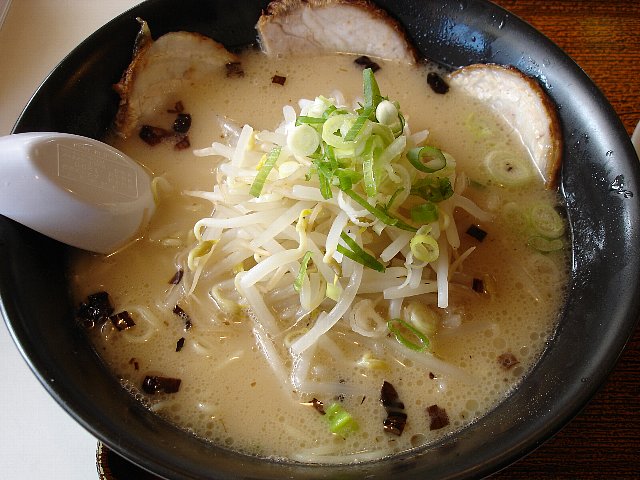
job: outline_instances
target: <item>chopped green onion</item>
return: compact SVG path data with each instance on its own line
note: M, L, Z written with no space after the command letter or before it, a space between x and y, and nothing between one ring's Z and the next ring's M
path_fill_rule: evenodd
M272 149L267 156L267 157L257 174L250 188L249 193L256 198L260 196L262 190L267 177L277 161L281 152L282 147L278 146Z
M413 195L418 196L430 202L438 203L449 198L454 194L453 189L449 179L445 177L439 177L428 176L419 179L412 185L410 193Z
M301 265L297 276L294 282L293 286L295 291L299 292L302 286L307 269L309 260L311 259L312 255L312 251L307 251L303 257L301 261Z
M351 140L347 140L346 136L357 121L359 117L352 114L331 115L322 126L322 140L327 144L342 151L344 155L351 156L355 155L356 148L363 145L363 143L368 137L371 131L371 126L375 124L366 121L359 131L358 135Z
M319 174L320 188L321 195L322 195L324 199L328 199L332 198L332 195L331 186L329 181L324 174Z
M352 260L374 270L381 272L385 271L385 266L374 257L365 251L348 235L343 231L340 236L340 237L347 245L351 250L340 244L337 245L337 251Z
M397 197L404 189L403 187L399 187L391 196L388 201L385 208L387 210L391 209Z
M396 105L388 100L382 100L376 108L375 116L379 123L388 126L392 131L395 137L399 136L402 132L404 127L403 121Z
M344 436L359 429L358 425L354 418L345 410L343 406L338 403L332 403L329 407L325 409L325 417L329 423L329 428L332 433L338 434Z
M331 183L332 179L334 175L334 167L331 163L335 163L335 158L333 162L321 160L314 162L315 166L319 179L320 187L320 191L324 199L328 199L332 198Z
M373 122L369 124L371 127L371 132L377 136L383 143L383 147L390 145L394 141L395 137L393 132L390 127L379 123Z
M351 113L348 110L344 109L339 109L334 105L330 105L324 112L322 117L326 119L325 120L331 116L335 114L335 115L339 115Z
M374 197L377 193L376 175L374 168L373 137L371 137L367 142L362 157L362 164L364 185L365 193L370 197Z
M394 134L397 138L398 137L404 132L404 128L406 124L406 121L402 113L399 110L398 114L400 123L400 130L396 132L394 129Z
M389 215L383 210L371 205L368 201L356 193L352 190L345 190L344 193L346 194L357 203L372 214L378 219L384 223L391 226L395 225L399 220Z
M562 240L558 238L554 239L550 239L540 236L534 236L529 239L527 243L530 247L540 252L546 253L563 249L563 244Z
M379 87L376 80L372 68L368 68L363 70L363 84L364 102L365 100L364 108L370 108L375 109L382 99Z
M387 322L387 326L390 332L393 333L397 341L409 349L420 352L428 350L430 345L429 339L427 338L425 334L405 321L399 318L395 318ZM405 332L411 336L414 337L415 341L410 340L405 336Z
M438 208L436 204L429 202L425 202L427 203L420 204L413 207L410 211L411 218L414 222L423 224L432 223L438 219Z
M446 159L441 150L435 147L427 146L416 147L409 150L407 154L407 158L414 167L419 170L426 173L433 173L444 168L446 165Z
M367 121L371 115L373 109L370 107L363 109L359 115L356 121L347 133L344 138L345 141L354 141L357 137Z
M320 143L320 137L318 132L311 125L305 124L301 124L292 129L287 136L287 145L288 147L294 155L305 156L311 155L317 150Z
M368 211L378 219L387 225L394 226L409 231L416 231L417 229L388 214L388 213L379 207L375 207L370 204L362 197L352 190L345 190L344 192L357 203Z
M437 242L434 237L430 234L431 228L429 225L425 225L421 227L410 241L410 248L415 258L427 263L435 261L439 255L439 247Z
M376 108L376 118L379 123L389 126L391 126L399 121L398 116L398 109L393 103L388 100L382 100Z
M530 210L529 215L532 225L537 232L544 237L549 238L557 238L563 235L564 231L564 223L562 218L552 205L541 203L536 203Z
M362 179L362 175L354 170L345 168L338 168L334 171L334 175L337 180L337 184L341 190L351 190L354 184L358 183Z
M307 124L311 125L318 124L323 124L326 120L326 118L320 117L302 116L298 116L296 120L296 126L298 125Z
M532 166L528 160L510 151L504 150L495 150L488 153L484 161L484 165L492 180L496 181L500 185L508 187L520 186L529 183L534 177L534 172Z

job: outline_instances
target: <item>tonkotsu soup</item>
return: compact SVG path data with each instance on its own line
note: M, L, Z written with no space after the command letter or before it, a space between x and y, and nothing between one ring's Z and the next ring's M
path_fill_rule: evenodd
M177 149L170 140L151 146L138 136L110 141L149 169L157 179L158 208L145 235L109 257L78 252L70 270L76 302L98 308L107 296L114 310L88 331L96 350L127 390L155 413L206 440L251 455L305 462L336 463L372 460L432 443L472 423L505 399L534 365L554 331L566 284L568 243L555 191L546 190L520 139L496 112L453 89L442 96L427 86L427 68L382 62L374 77L346 55L273 59L254 51L241 54L243 75L220 75L171 94L150 125L167 129L190 114L189 148Z

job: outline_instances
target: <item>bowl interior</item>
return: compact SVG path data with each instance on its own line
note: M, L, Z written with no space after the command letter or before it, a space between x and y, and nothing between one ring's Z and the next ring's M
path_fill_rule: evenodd
M555 433L586 404L610 371L635 326L638 309L639 233L638 195L625 195L623 191L634 191L640 183L637 156L620 121L602 94L576 65L558 47L528 25L485 0L453 2L445 0L387 0L377 2L401 22L424 57L452 68L473 63L511 64L539 80L558 106L565 143L561 182L573 243L571 284L556 333L542 359L519 389L487 416L439 445L377 463L343 467L316 467L273 463L240 455L209 445L162 421L131 398L103 366L73 319L73 309L65 277L68 248L0 216L0 296L4 317L19 348L46 389L82 425L119 454L166 478L316 478L320 477L369 478L456 478L487 475L520 458ZM266 1L227 2L222 0L150 0L115 19L82 43L52 72L29 103L13 131L61 131L102 139L115 114L119 100L112 88L131 59L132 46L139 26L136 17L147 19L155 36L174 30L200 31L234 49L256 42L254 26ZM615 180L624 181L625 188L615 188Z

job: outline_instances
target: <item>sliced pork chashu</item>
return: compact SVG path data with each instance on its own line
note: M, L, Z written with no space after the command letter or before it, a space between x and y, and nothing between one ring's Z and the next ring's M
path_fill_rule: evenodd
M462 68L451 73L448 80L451 87L459 89L489 106L497 113L517 132L543 178L547 188L556 187L562 156L562 143L560 126L555 106L537 82L513 67L506 67L493 64L477 64Z
M166 102L172 94L186 84L196 81L219 69L226 69L225 65L238 61L237 56L229 52L220 44L209 38L197 33L187 32L170 32L154 41L145 22L137 38L132 61L115 88L120 96L120 103L115 122L115 129L117 134L127 137L134 133L144 122L154 118L160 109L166 108Z
M269 55L312 54L325 53L349 53L405 62L414 63L417 58L416 51L408 40L401 26L384 11L366 0L276 0L271 2L256 25L263 50Z

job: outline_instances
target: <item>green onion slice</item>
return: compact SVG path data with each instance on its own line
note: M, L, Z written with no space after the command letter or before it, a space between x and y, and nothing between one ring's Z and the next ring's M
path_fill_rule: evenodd
M413 207L410 211L411 218L414 222L423 224L432 223L438 219L438 209L437 205L431 202L425 202L427 203L420 204Z
M430 234L431 228L429 225L425 225L421 227L410 241L410 249L416 259L429 263L435 261L439 255L439 247L437 242L434 237Z
M351 169L343 168L338 168L334 171L334 175L337 180L337 184L342 191L351 190L354 184L358 183L362 178L362 174Z
M506 150L493 150L487 154L484 161L484 165L492 180L503 186L510 187L520 186L529 183L535 177L535 173L532 168L527 159Z
M441 150L435 147L427 146L416 147L409 150L407 157L411 164L417 169L426 173L433 173L444 168L446 165L446 159Z
M385 147L389 145L394 141L395 137L392 130L389 126L378 123L372 122L371 125L371 133L379 137L382 142L382 146Z
M398 187L400 188L396 189L389 199L386 205L385 209L388 210L392 208L393 204L400 193L404 191L404 187Z
M364 108L372 108L372 111L375 111L375 109L382 99L379 87L376 80L372 68L367 68L363 70L363 84L364 102L365 100Z
M563 235L564 231L564 222L560 215L552 205L541 203L536 203L530 210L529 214L532 225L539 234L547 238L557 238Z
M387 327L390 332L393 333L397 341L406 347L417 352L422 352L429 349L430 343L426 335L416 328L400 318L395 318L387 322ZM408 335L411 339L407 338Z
M332 403L329 407L325 409L325 417L329 423L329 428L332 433L338 434L343 436L355 431L359 428L357 423L350 413L346 411L343 406L338 403Z
M411 187L410 193L413 195L418 196L429 202L438 203L449 198L454 194L453 189L449 179L445 177L439 177L428 176L418 179Z
M282 147L278 146L272 149L269 153L264 163L261 167L252 184L249 191L250 194L255 197L259 197L264 186L266 180L270 172L274 166L278 159L281 152Z
M319 171L318 173L320 186L320 191L323 198L328 200L328 199L332 198L332 194L330 181L329 180L323 173Z
M301 261L301 265L296 278L293 285L295 291L299 292L302 286L306 272L308 267L308 263L312 256L312 251L307 251L303 257Z
M344 139L346 141L354 141L360 133L364 126L367 121L371 115L372 111L372 107L364 108L357 118L357 119L345 136Z
M404 230L415 232L417 229L403 222L399 219L390 215L381 208L371 205L362 197L352 190L344 190L345 193L357 203L381 221L387 225L395 226Z
M377 193L376 173L374 167L374 156L373 141L374 137L370 137L367 141L362 157L362 165L365 194L370 197L374 197Z
M385 211L377 207L373 206L365 199L352 190L345 190L344 192L352 199L361 206L372 214L378 219L384 223L391 226L398 224L398 219L395 218L386 213Z
M386 267L374 257L365 251L348 235L343 231L340 236L340 237L347 245L351 250L340 244L337 245L337 251L352 260L363 265L364 266L380 272L384 272Z
M307 124L313 125L316 124L323 124L326 120L326 118L320 117L302 116L298 116L296 120L296 125Z
M530 247L540 252L545 253L561 250L564 245L561 239L558 238L554 239L550 239L540 236L536 236L529 238L527 243Z

